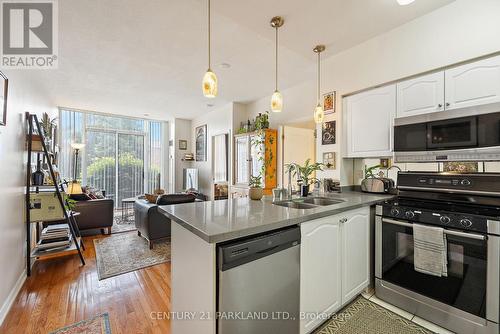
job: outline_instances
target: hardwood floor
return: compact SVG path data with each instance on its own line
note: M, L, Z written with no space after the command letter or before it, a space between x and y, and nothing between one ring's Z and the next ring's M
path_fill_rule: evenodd
M156 312L168 312L170 308L170 276L171 272L170 263L166 263L99 281L97 275L94 246L92 240L96 238L105 238L106 236L84 237L86 266L81 266L78 255L72 255L45 261L38 261L34 266L32 276L28 278L0 329L0 333L36 333L45 334L57 329L105 312L109 314L112 334L127 333L170 333L170 323L167 319L157 320Z

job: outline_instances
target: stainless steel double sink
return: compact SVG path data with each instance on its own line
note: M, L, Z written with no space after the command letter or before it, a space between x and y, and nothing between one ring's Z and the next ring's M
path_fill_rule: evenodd
M274 205L297 209L311 209L316 208L320 206L326 206L333 205L345 202L345 200L325 197L306 197L302 198L280 201L273 202Z

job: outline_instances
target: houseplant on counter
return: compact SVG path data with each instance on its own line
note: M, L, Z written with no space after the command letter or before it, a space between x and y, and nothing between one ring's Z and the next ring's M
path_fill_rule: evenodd
M317 177L312 177L313 173L317 171L322 171L324 167L324 163L310 163L310 158L305 161L304 167L296 163L291 163L284 166L287 172L294 176L296 176L301 189L301 197L308 197L310 185L318 181Z
M261 200L263 196L262 179L262 175L257 175L259 176L250 176L249 185L249 195L250 199L255 200Z

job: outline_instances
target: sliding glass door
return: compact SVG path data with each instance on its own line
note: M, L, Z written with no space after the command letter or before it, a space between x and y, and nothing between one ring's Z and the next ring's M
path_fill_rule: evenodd
M117 199L120 204L123 199L137 196L144 193L144 135L139 135L118 133L118 183Z
M97 189L105 191L107 197L116 201L116 178L117 174L116 167L116 134L112 132L91 130L86 131L85 164L83 179L85 180L84 184L89 185Z

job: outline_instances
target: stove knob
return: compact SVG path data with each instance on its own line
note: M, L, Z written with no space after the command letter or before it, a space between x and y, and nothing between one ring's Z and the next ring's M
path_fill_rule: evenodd
M400 213L400 209L396 208L392 208L391 211L391 215L395 216L399 216L401 212Z
M472 226L472 221L468 219L462 219L460 222L460 224L464 227L468 228L468 227Z
M407 211L405 214L407 218L411 219L415 217L415 213L412 211Z
M461 181L461 184L464 186L469 186L471 185L471 181L466 179L465 179Z
M444 224L449 224L451 221L450 217L446 216L441 216L440 218L440 222Z

